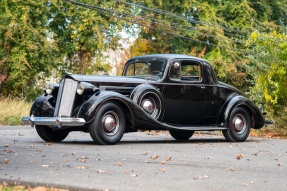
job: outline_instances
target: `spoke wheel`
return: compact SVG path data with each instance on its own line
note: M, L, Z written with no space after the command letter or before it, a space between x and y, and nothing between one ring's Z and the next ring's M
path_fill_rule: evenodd
M96 144L105 145L116 144L122 137L124 133L125 129L126 120L124 112L120 105L115 102L110 101L112 102L107 102L102 105L98 110L94 119L89 125L89 131L92 138Z
M169 132L172 137L177 140L188 140L194 133L194 131L182 131L184 130L180 131L172 131L170 130Z
M54 130L51 128L47 126L37 125L36 128L36 130L39 136L44 140L48 142L60 142L66 138L68 136L69 132L70 131L62 130Z
M238 107L231 113L229 125L228 129L223 131L223 134L226 139L231 142L241 142L246 140L250 132L250 130L252 122L251 117L250 117L248 112L243 108L242 107Z

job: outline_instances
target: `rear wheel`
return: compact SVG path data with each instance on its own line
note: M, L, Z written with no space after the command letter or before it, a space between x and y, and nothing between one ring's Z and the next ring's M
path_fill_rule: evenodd
M172 137L177 140L188 140L194 133L194 131L182 131L184 130L180 131L172 131L170 130L169 132Z
M95 143L102 145L107 145L116 144L122 137L124 133L125 129L126 120L124 112L120 105L114 102L105 102L99 109L94 119L89 126L89 131L91 136Z
M250 132L251 124L252 124L251 119L248 112L243 108L241 107L237 107L232 113L230 117L230 120L228 129L223 131L223 134L227 141L234 142L242 142L246 140Z
M36 130L39 136L44 140L48 142L60 142L65 139L68 135L69 133L68 131L60 130L54 130L51 128L47 126L37 125L36 128Z

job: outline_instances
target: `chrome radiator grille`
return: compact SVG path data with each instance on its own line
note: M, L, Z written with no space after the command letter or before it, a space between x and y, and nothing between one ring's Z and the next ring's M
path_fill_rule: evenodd
M78 82L71 79L65 79L61 81L58 94L54 115L55 117L59 116L64 117L70 117L72 112L73 107L76 94L76 90L77 88Z

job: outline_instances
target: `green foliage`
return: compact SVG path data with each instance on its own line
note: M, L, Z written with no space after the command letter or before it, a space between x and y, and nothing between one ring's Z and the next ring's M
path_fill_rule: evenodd
M254 55L249 55L250 64L246 65L246 69L251 77L249 81L252 83L251 92L251 97L261 101L265 101L273 112L274 110L274 114L281 115L287 103L287 69L286 71L287 63L287 37L286 33L279 34L275 31L269 34L256 31L251 34L251 38L248 42L256 45L253 49Z
M130 9L132 13L137 13L141 16L150 17L174 23L178 23L182 25L177 25L162 22L165 26L151 22L142 22L142 24L198 40L211 43L229 48L245 51L250 50L245 46L246 39L234 35L248 36L250 33L250 29L254 29L254 20L258 20L274 27L279 26L286 25L287 21L286 12L285 8L286 4L286 0L266 0L262 1L256 0L206 0L202 1L194 0L182 0L178 1L160 0L143 0L141 1L133 0L133 2L161 10L187 18L193 18L195 22L184 20L174 17L141 9L136 12L133 7L125 7ZM243 64L249 63L244 54L216 47L177 37L144 27L140 27L140 37L148 41L149 53L165 53L188 54L195 56L199 56L201 51L205 49L204 58L211 62L219 80L235 86L243 90L247 90L245 80L246 76ZM205 35L203 34L207 34L223 38L234 39L242 43L237 43L227 40ZM227 27L233 30L239 30L244 33L240 33L227 30L222 27ZM186 30L181 30L170 28L176 26ZM208 24L201 24L195 21L201 21ZM221 28L215 27L218 23L222 26ZM183 25L191 26L196 28L188 28Z
M20 96L29 99L35 99L40 93L35 84L40 80L44 80L54 72L55 77L61 77L65 73L63 69L68 69L68 72L84 74L95 74L101 71L106 72L110 70L110 66L104 63L104 58L101 53L109 48L113 49L117 48L119 37L117 34L124 22L116 20L107 16L101 15L97 12L58 0L3 0L0 5L0 18L1 22L0 29L0 87L1 95ZM113 7L116 2L105 1L101 1L85 0L86 3L104 7Z
M19 95L24 93L24 91L30 91L32 83L39 79L49 75L51 70L55 66L51 59L53 51L57 51L57 47L52 42L48 40L47 28L48 18L46 15L50 12L47 6L48 1L39 1L29 0L25 1L15 0L6 0L1 2L0 7L0 18L1 22L0 29L0 74L5 74L8 78L1 83L1 94L8 95Z

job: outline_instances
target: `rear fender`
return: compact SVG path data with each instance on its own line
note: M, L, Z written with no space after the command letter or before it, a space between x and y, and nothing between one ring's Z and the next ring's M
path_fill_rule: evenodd
M226 102L223 106L220 112L217 122L217 124L219 124L223 123L225 127L229 127L230 117L235 108L240 107L242 107L246 109L249 113L252 120L252 124L253 128L259 128L263 127L264 123L264 119L258 107L251 101L245 97L241 95L237 94L231 94L228 98Z

